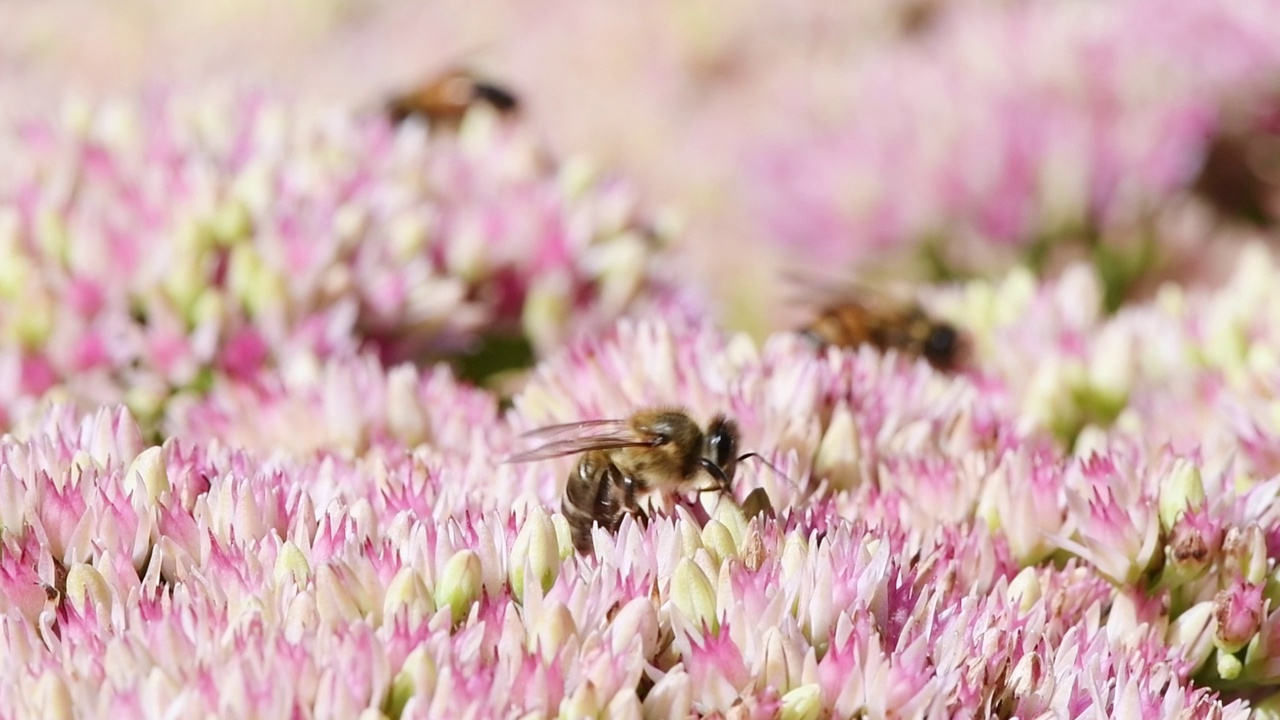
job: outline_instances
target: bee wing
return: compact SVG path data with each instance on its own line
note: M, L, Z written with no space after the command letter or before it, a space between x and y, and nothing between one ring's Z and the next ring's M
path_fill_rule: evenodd
M507 457L505 463L519 463L564 456L596 450L609 450L653 445L653 441L637 437L626 420L610 419L584 421L543 427L524 433L521 437L544 439L545 443L535 448Z
M589 433L615 433L627 430L629 426L626 420L618 419L597 419L544 426L522 433L520 437L532 439L539 438L545 439L572 434L580 436L584 436Z
M565 456L596 450L607 450L651 446L655 444L653 440L645 441L629 435L625 437L602 437L574 438L552 442L534 449L513 455L506 459L504 463L519 463Z
M820 277L812 271L793 267L784 269L780 273L788 292L787 298L790 302L807 305L817 304L826 307L851 304L875 311L886 311L911 302L900 289L876 286L870 283L849 279L839 279L831 277Z

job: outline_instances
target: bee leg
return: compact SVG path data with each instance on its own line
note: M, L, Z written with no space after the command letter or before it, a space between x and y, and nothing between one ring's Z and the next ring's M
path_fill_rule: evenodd
M624 511L634 516L641 525L647 526L649 519L647 514L641 506L638 499L639 491L639 484L632 478L628 476L623 478L624 492Z
M636 518L638 523L643 527L647 527L649 520L647 513L640 507L638 506L632 510L632 515Z
M728 491L730 487L730 481L721 467L707 458L701 458L700 463L704 470L712 477L716 484L713 488L706 489L711 490Z

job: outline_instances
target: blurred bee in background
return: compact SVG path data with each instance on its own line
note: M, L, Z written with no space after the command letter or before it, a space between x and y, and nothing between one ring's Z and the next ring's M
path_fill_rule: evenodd
M427 81L413 89L390 98L385 105L385 113L392 122L398 124L412 117L419 117L432 123L456 127L471 108L481 105L489 106L500 115L511 116L519 112L519 100L513 92L497 84L481 78L466 70L454 69Z
M858 287L833 288L828 286L815 291L813 283L791 276L793 284L804 283L807 296L819 293L826 296L826 302L813 318L800 332L820 346L852 348L868 344L882 351L893 350L911 357L923 358L936 369L949 372L957 370L967 361L968 343L963 333L952 324L930 316L918 302L894 297L883 291Z
M578 454L582 455L566 484L561 509L570 526L576 550L586 556L593 552L591 532L594 523L614 534L627 514L648 521L639 499L651 492L673 495L689 492L729 492L731 478L738 462L749 457L761 457L753 452L738 456L739 431L736 423L721 414L714 417L705 431L683 410L671 408L642 410L625 419L594 420L550 426L526 433L524 437L546 440L543 445L508 458L507 462L526 462ZM713 482L710 486L701 483L704 474Z
M1223 128L1209 141L1202 167L1191 186L1192 191L1225 217L1264 228L1280 222L1280 181L1280 127L1272 129L1244 126Z

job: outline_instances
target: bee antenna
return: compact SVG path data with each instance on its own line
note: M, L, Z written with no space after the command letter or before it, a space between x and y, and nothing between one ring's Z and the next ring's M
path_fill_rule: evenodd
M794 485L794 481L787 475L761 455L755 452L748 452L736 458L735 462L740 462L747 459L754 458L758 460L763 464L790 483Z

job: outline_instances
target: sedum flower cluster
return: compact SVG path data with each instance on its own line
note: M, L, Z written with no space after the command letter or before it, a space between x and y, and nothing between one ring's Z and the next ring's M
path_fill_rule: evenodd
M632 186L594 171L586 162L554 162L529 127L476 111L456 134L415 122L396 128L379 116L234 91L152 95L134 101L68 102L60 118L17 118L0 128L0 145L7 159L0 178L0 428L14 423L29 399L52 393L92 405L125 401L140 420L153 421L173 397L201 393L224 378L250 378L266 368L283 368L286 378L310 376L325 358L371 353L387 362L423 362L480 353L487 342L537 355L573 334L595 328L640 305L679 304L675 289L654 277L665 239L661 218L642 209Z
M384 364L372 355L327 358L306 376L278 366L221 381L199 398L167 407L162 442L152 445L128 407L109 404L91 411L53 403L0 439L0 626L0 702L21 717L219 715L331 717L957 717L978 716L1269 717L1280 682L1280 534L1274 400L1261 391L1274 372L1269 297L1280 271L1255 253L1228 286L1191 298L1176 290L1110 319L1095 313L1098 282L1083 265L1054 285L1022 275L934 291L927 301L974 337L974 367L951 376L895 351L816 349L795 333L780 332L759 343L704 321L658 315L619 323L549 354L504 411L495 395L459 382L448 368ZM616 534L596 527L591 556L576 554L558 501L574 458L507 465L527 429L675 402L701 420L726 411L740 423L744 446L769 462L741 461L731 495L666 504L646 524L627 518ZM1231 318L1240 327L1232 354L1205 330ZM1049 354L1061 370L1047 380L1028 371ZM750 511L746 497L759 488L771 501L763 512ZM995 310L1019 303L1028 311L1005 317Z
M1275 81L1280 72L1280 55L1267 29L1280 21L1274 3L1124 0L1110 3L1011 3L944 14L927 39L893 45L844 67L844 82L825 95L796 97L806 132L779 133L776 142L759 144L756 181L744 185L756 214L786 246L838 263L881 264L884 253L943 273L985 271L1021 261L1043 262L1059 244L1077 244L1104 266L1137 275L1202 247L1205 223L1188 219L1187 199L1221 217L1275 222Z
M68 103L60 115L5 119L0 132L0 588L0 717L607 718L1280 718L1280 274L1267 242L1244 245L1222 283L1165 284L1114 313L1116 284L1154 248L1237 244L1237 237L1177 212L1199 201L1221 216L1269 211L1265 196L1244 211L1213 177L1234 150L1269 136L1276 62L1273 3L1124 0L1104 4L956 2L866 5L860 39L815 85L888 108L847 121L836 108L787 103L803 130L774 143L758 124L727 134L732 96L689 121L689 136L743 160L737 221L830 264L903 249L1002 273L918 290L924 311L957 327L970 351L959 371L942 372L906 350L820 347L790 326L754 338L726 327L682 276L691 248L666 248L668 226L627 183L550 152L528 121L476 109L455 129L241 91ZM647 516L591 529L591 553L578 552L562 499L578 456L512 464L536 428L678 405L701 423L726 413L742 433L729 491L652 497ZM688 9L679 53L655 40L659 70L695 66L700 85L657 81L678 97L725 85L770 54L771 39L819 36L824 14L720 23ZM1046 246L1078 234L1090 255L1044 278ZM476 367L499 357L523 372L483 384ZM783 63L765 74L780 89L806 65Z

